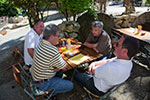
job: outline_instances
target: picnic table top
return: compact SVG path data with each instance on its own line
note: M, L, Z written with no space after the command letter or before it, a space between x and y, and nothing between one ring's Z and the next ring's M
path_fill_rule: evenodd
M70 55L67 53L61 52L61 54L62 58L66 61L67 65L66 66L66 70L68 70L80 65L81 64L89 62L94 60L102 56L102 54L98 53L97 53L92 49L87 47L81 48L79 47L83 44L82 43L72 38L68 38L71 39L72 46L74 46L74 49L78 50L78 53L74 54L75 55ZM61 39L59 43L61 44L63 40L68 40L64 38L62 39Z
M128 35L140 40L150 44L150 32L148 31L142 30L138 33L140 34L137 34L138 29L136 28L131 27L129 28L125 28L117 29L113 29L113 30L122 34Z

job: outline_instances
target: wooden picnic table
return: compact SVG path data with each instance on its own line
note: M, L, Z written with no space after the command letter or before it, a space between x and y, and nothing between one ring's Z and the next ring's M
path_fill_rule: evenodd
M150 32L149 31L141 30L139 34L136 35L138 29L137 28L133 28L132 27L128 28L124 28L118 29L114 29L112 30L116 33L128 35L140 40L141 41L145 42L146 43L150 44Z
M140 53L145 55L145 56L147 63L146 65L150 68L150 32L149 31L141 30L139 34L137 34L137 30L139 29L135 28L129 27L131 28L126 28L116 29L112 29L113 33L115 33L115 35L119 36L123 35L127 35L135 38L139 40L140 42ZM146 60L144 58L142 62ZM140 59L142 60L141 57Z
M78 47L76 49L80 51L76 54L72 56L67 55L69 54L61 53L61 55L66 62L67 64L65 68L67 68L64 70L68 70L77 67L75 66L79 66L81 64L85 63L90 62L104 55L101 55L103 54L97 53L92 49L87 47L82 48L78 48L82 45L82 43L72 38L68 38L71 39L72 46L73 45ZM82 61L78 64L76 64L70 61L71 60L69 59L73 57L78 55L81 54L89 58L87 59ZM62 38L64 39L60 39L59 43L61 44L62 42L63 41L68 39Z

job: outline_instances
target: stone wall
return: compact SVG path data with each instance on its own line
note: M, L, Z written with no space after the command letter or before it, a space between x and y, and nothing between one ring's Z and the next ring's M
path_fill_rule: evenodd
M78 31L80 27L79 23L78 23L74 21L68 21L70 22L64 21L66 22L62 22L62 23L57 26L59 26L61 30L60 35L61 38L66 38L70 37L77 38L78 36Z
M115 28L120 28L131 27L132 23L135 21L136 17L135 15L124 15L122 16L121 16L114 18L115 24Z
M113 28L115 24L114 21L113 17L103 13L98 13L98 16L99 20L103 22L104 23L104 27L103 27L106 32L111 36L111 28Z
M128 15L118 16L114 18L115 24L115 28L119 28L132 27L137 27L137 25L142 25L146 23L150 23L150 12L146 12L140 15L134 14Z
M138 16L132 24L132 26L138 26L136 25L147 23L147 22L150 23L150 12L146 12Z
M77 19L77 22L80 24L79 35L78 37L79 41L84 42L88 36L89 32L90 34L91 28L91 24L94 20L94 16L93 15L89 13L86 13L84 14ZM114 21L112 17L106 14L102 13L98 13L98 19L104 23L104 27L103 27L106 32L110 35L111 35L111 28L115 27L114 26Z
M82 15L83 16L78 17L77 21L80 25L79 33L78 38L79 41L84 42L88 36L88 35L90 32L91 28L91 24L94 20L94 16L93 15L89 13L86 13Z

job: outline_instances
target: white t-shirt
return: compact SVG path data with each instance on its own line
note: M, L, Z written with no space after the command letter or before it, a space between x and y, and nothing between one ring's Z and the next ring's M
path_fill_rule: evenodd
M40 41L41 39L42 41L43 35L42 33L40 36L33 30L35 29L31 29L28 33L25 38L24 49L24 56L25 64L28 65L32 65L32 58L29 54L27 50L29 48L33 48L35 51Z
M100 66L95 69L95 73L93 77L94 79L94 83L96 88L100 91L105 92L103 93L107 92L108 89L112 88L112 86L120 84L127 80L130 75L132 68L133 64L131 60L128 60L118 59L115 57L116 58L112 58L111 61L101 66Z

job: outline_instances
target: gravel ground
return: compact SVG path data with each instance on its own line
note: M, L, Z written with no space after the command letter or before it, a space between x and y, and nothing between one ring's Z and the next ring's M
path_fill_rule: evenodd
M114 100L150 100L150 71L144 68L143 67L136 64L134 64L134 67L131 74L131 77L115 91L111 96L112 96ZM16 80L12 80L0 86L0 100L30 100L29 96L26 95L23 90L15 81ZM82 88L73 81L74 82L74 86L73 90L67 93L61 94L57 94L57 99L60 100L83 100L86 94ZM108 100L110 99L105 99Z

